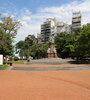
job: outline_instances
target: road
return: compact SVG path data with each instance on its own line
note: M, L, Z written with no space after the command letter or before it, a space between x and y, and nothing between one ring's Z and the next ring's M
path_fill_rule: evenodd
M71 66L73 67L69 66L71 67L14 67L10 70L19 70L32 71L49 71L62 70L90 70L90 66ZM33 65L32 64L32 66L33 66Z

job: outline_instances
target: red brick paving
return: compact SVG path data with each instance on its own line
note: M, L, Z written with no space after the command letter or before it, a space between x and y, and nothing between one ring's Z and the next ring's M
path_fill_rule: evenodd
M90 100L90 70L81 70L79 71L0 71L0 100Z

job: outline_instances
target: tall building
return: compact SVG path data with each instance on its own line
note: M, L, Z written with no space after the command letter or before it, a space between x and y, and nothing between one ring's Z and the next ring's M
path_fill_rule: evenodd
M55 20L57 19L53 18L55 19L49 18L47 19L46 20L41 26L41 30L42 42L44 43L51 38L49 37L51 36L55 36L59 33L64 32L70 33L71 31L71 26L63 22L59 22Z
M54 18L49 18L45 20L47 21L43 22L43 24L41 26L41 33L40 38L41 36L41 42L44 43L49 40L51 36L55 36L59 33L64 32L70 33L74 33L74 31L81 27L81 13L79 12L74 12L72 15L72 25L68 25L68 24L63 22L59 22Z
M44 44L48 39L49 41L50 36L56 32L54 32L56 20L51 18L49 18L47 19L46 20L41 26L41 29L42 41Z
M72 31L73 31L81 27L81 13L79 12L74 12L72 16Z
M56 27L56 32L57 34L63 32L71 33L71 26L63 22L57 22Z

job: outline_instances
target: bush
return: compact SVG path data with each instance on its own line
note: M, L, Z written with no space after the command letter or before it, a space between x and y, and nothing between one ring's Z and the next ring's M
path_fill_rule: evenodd
M19 59L16 55L14 58L14 61L18 61Z

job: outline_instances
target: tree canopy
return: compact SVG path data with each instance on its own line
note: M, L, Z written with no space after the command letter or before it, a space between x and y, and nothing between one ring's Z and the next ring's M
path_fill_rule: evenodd
M0 19L1 20L0 23L0 27L2 27L6 33L12 34L11 35L11 37L14 38L15 37L20 26L21 25L19 21L15 19L14 19L9 16L10 17L4 17Z
M71 56L71 52L75 51L74 50L74 48L75 38L73 34L69 34L65 32L63 32L59 34L55 37L55 42L58 54L58 56L63 58L70 57Z
M19 41L16 45L16 51L19 51L16 53L19 53L19 55L21 58L24 57L27 59L31 56L32 57L35 59L46 57L47 54L48 42L44 44L39 44L38 45L37 40L34 35L28 35L25 39L24 41Z
M8 55L9 56L13 55L14 51L14 46L12 45L13 41L13 39L16 35L19 27L20 26L20 22L15 19L14 19L10 17L4 17L0 19L0 54L3 54L4 56Z
M68 34L70 33L63 32L59 34L55 37L55 43L57 50L58 56L64 58L71 57L79 59L87 58L90 57L90 23L87 24L81 27L81 29L77 30L77 32L73 34Z
M88 25L84 25L81 29L80 32L80 36L78 38L77 43L75 49L75 53L78 57L83 58L85 58L90 57L90 24L86 24Z

